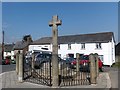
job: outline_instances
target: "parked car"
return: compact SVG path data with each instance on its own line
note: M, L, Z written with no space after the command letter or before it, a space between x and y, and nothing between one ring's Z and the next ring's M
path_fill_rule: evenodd
M39 54L35 56L35 67L40 67L44 64L43 63L49 62L51 60L52 54L42 53L43 54Z
M70 63L75 60L74 58L70 57L69 57L65 59L67 63L68 63L72 64Z
M2 65L5 65L5 61L6 60L2 59Z
M80 63L79 61L80 66L80 70L85 70L90 71L89 64L89 55L82 55L80 59ZM98 61L99 71L102 71L103 62L100 60L100 57ZM75 60L71 62L72 67L75 68L76 66L76 60Z
M36 55L35 58L35 65L34 63L35 68L40 68L45 64L43 63L51 62L49 61L53 62L51 61L52 57L52 54L50 53L40 53ZM61 65L63 67L70 67L67 61L62 59L59 57L58 58L59 65ZM29 65L30 67L31 65L32 58L31 57L27 58L29 57L25 58L25 63Z
M2 60L2 65L6 65L10 64L10 59L6 58L7 59Z
M5 60L5 64L10 64L10 59L6 58Z
M16 62L13 58L11 61L12 64L16 64Z
M70 68L74 67L73 66L71 63L75 60L73 57L68 57L64 59L65 63L69 64Z

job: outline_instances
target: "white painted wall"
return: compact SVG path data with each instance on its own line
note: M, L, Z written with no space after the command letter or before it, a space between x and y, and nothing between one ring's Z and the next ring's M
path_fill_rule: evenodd
M37 50L50 51L52 51L52 45L48 44L44 45L29 45L29 47L28 51ZM48 48L48 50L44 50L41 48Z
M8 56L12 57L10 58L13 59L14 59L14 55L15 55L14 51L10 51L12 52L4 52L4 59Z
M15 60L14 59L14 54L15 56L14 51L11 51L11 59Z
M115 45L113 41L112 42L106 43L101 43L102 48L100 49L96 49L96 43L86 43L85 45L85 49L81 49L81 45L80 43L76 44L78 43L71 44L71 50L68 50L68 44L60 44L60 49L58 49L58 54L61 54L61 58L67 57L66 56L68 53L73 54L74 54L74 58L76 58L76 53L78 53L88 55L91 53L98 53L98 55L103 55L103 64L106 65L112 65L115 61L115 48L114 44ZM45 48L45 47L49 49L46 51L52 51L52 46L51 44L47 44L45 45L29 45L29 51L36 50L43 50L40 48Z

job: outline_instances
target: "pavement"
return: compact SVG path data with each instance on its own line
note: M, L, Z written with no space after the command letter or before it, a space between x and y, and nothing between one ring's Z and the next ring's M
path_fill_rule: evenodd
M10 72L5 72L1 74L0 75L0 87L3 88L50 88L52 87L36 84L28 82L24 82L22 83L18 82L18 78L16 72L14 71L8 71ZM109 75L109 73L105 72L101 72L98 77L97 80L97 84L91 85L84 85L74 86L60 87L58 88L102 88L104 90L104 89L107 90L105 89L109 90L111 87L111 81Z
M111 90L115 90L115 88L119 88L118 90L120 90L119 80L120 70L120 68L110 67L105 67L105 70L103 70L109 73L109 76L112 83L111 84L111 88L112 86Z

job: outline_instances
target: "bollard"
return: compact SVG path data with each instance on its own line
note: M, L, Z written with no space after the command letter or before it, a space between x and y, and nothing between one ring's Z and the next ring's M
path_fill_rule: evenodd
M79 63L80 56L79 58L79 53L76 53L76 70L78 75L79 69L80 68L79 65L80 61Z
M96 63L95 61L96 71L96 76L100 75L99 74L99 66L98 59L99 61L98 56L98 54L96 52L94 55L95 57L95 59Z
M91 54L89 55L90 65L90 80L91 84L96 84L96 75L95 62L95 58L93 54Z
M31 74L34 78L34 65L35 61L34 63L35 59L35 56L33 52L32 55L32 60L31 64L32 66L32 70Z
M18 76L19 70L19 53L16 53L16 72Z
M18 82L23 82L23 53L20 53L19 56L19 69L18 78Z

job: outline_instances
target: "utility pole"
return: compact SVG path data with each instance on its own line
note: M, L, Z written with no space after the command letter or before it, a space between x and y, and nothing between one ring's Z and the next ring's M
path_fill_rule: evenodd
M2 31L2 61L4 58L4 31Z
M50 23L49 21L49 26L53 27L52 28L52 83L53 87L58 87L59 83L59 74L58 61L58 27L57 29L58 25L61 25L61 20L58 20L58 16L56 15L52 17L52 21Z

